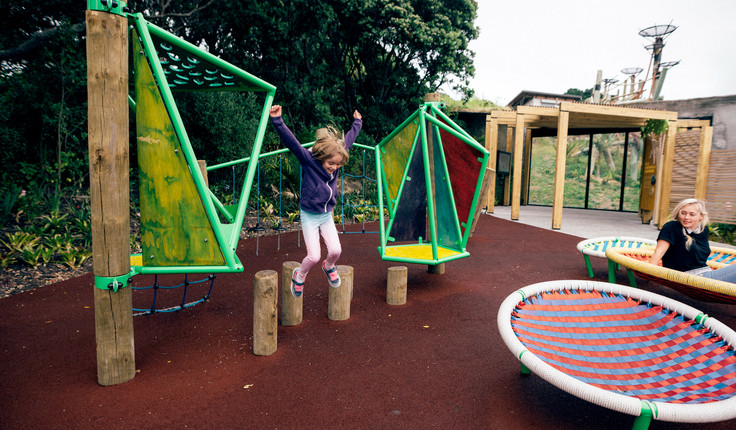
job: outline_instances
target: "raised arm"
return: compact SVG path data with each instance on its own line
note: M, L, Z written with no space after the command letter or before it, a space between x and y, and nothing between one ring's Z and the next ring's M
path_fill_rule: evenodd
M351 128L345 136L344 142L346 150L350 149L357 137L362 127L362 116L356 109L353 114L354 120Z
M281 116L282 112L282 107L279 105L273 105L269 111L271 122L278 134L282 142L291 152L295 154L301 163L303 163L310 159L309 151L303 148L291 131L285 124Z

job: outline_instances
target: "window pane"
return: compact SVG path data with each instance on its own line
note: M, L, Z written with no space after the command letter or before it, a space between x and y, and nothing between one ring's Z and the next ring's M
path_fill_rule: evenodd
M623 164L624 133L614 133L612 134L600 134L594 135L591 156L591 168L588 209L604 209L619 210L622 168Z
M564 207L581 208L585 208L585 197L586 177L588 158L589 136L579 136L569 136L566 151L565 188L564 193Z
M554 179L556 138L552 137L533 138L532 147L529 188L529 204L542 205L552 205L552 201L554 184Z

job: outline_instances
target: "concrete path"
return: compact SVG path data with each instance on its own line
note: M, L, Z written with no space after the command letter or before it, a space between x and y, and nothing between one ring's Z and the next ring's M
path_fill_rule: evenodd
M619 236L636 237L646 239L656 240L658 235L659 231L653 224L643 224L637 213L600 210L594 210L563 208L562 226L560 230L553 230L587 239L596 237ZM552 207L542 206L521 206L518 222L537 227L551 230L552 220ZM491 216L511 221L511 206L497 206ZM711 241L711 246L715 246L736 249L731 245Z
M588 239L588 238L610 236L625 236L656 240L659 231L654 225L642 223L637 213L599 210L592 210L564 208L563 212L561 229L556 231ZM552 220L552 207L540 206L521 206L518 222L551 230ZM497 206L491 215L506 220L511 220L511 206Z

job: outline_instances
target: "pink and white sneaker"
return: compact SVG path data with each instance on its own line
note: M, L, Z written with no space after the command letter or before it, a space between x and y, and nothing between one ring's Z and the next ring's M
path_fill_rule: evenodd
M323 261L321 267L323 271L327 276L329 284L333 288L338 288L341 284L341 280L337 272L336 266L330 269L326 269L325 265L326 261Z
M294 298L300 298L302 295L304 282L301 282L301 283L297 281L297 273L299 270L299 268L295 268L292 274L291 283L291 292Z

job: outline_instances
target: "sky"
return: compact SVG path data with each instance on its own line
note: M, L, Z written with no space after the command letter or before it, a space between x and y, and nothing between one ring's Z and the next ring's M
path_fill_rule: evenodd
M504 106L523 90L562 94L570 88L586 89L594 87L597 71L602 69L602 77L623 80L628 76L620 71L631 66L644 68L638 77L643 78L650 63L651 51L645 49L654 39L639 36L639 31L650 26L672 24L678 28L664 39L662 61L681 61L668 71L661 94L665 100L671 100L730 95L736 95L736 31L733 27L736 17L736 0L521 0L515 1L479 0L476 24L480 30L479 38L470 42L470 48L475 54L475 76L470 83L477 97Z

